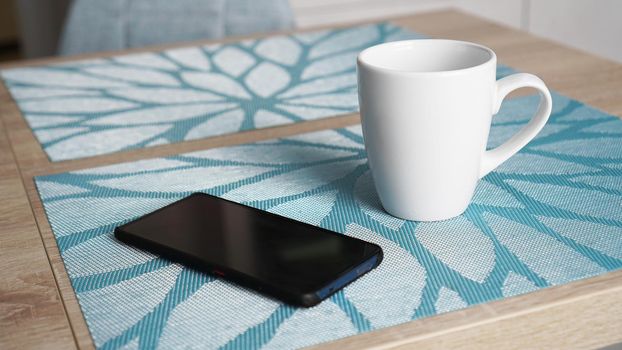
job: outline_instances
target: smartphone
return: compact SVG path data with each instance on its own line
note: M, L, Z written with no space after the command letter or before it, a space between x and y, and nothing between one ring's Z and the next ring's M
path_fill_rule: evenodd
M185 198L114 229L116 238L123 242L160 255L166 258L235 283L293 305L308 307L313 306L380 264L384 253L378 245L237 203L203 193L195 193Z

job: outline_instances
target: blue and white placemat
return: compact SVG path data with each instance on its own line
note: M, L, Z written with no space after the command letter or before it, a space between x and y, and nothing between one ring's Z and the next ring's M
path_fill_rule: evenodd
M622 121L573 100L554 94L554 110L549 123L534 141L479 183L473 201L464 215L448 221L428 223L406 221L389 216L380 207L368 168L359 126L300 135L284 139L197 152L166 158L145 160L36 178L36 184L66 267L95 344L99 348L186 348L199 345L206 348L244 349L248 348L285 349L320 343L482 303L602 274L622 267ZM202 191L377 243L385 251L385 259L379 267L317 306L309 309L294 308L114 241L112 228L197 191ZM524 125L538 103L534 96L506 100L492 127L489 146L497 146Z
M9 90L45 152L52 161L67 160L156 145L172 143L344 114L358 111L355 68L356 56L360 50L381 42L423 37L387 23L377 24L244 41L225 45L180 48L157 53L145 53L43 66L3 70L1 74Z
M67 160L220 135L251 129L268 127L339 115L358 111L355 66L358 51L381 42L424 37L388 23L377 24L244 41L232 44L179 48L156 53L145 53L43 66L2 70L1 76L43 149L51 161ZM499 77L512 72L506 67L499 67Z

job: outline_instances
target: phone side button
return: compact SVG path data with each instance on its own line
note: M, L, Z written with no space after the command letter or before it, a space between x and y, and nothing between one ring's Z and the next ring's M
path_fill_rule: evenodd
M372 264L370 263L364 266L360 267L356 270L357 276L359 276L371 270L372 266Z

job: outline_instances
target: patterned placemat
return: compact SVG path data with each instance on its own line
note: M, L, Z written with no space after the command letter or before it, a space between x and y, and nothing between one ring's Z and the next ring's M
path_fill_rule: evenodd
M391 217L381 209L368 169L359 126L300 135L284 139L197 152L166 158L145 160L36 178L36 184L66 267L97 348L184 348L199 344L203 347L235 349L258 348L274 349L295 348L344 337L596 275L622 267L622 121L573 100L554 94L554 109L549 123L532 143L479 183L473 201L463 216L447 221L431 223L410 222ZM385 251L385 260L378 268L312 309L297 309L122 244L113 239L113 227L195 192L203 191L376 243ZM524 125L538 102L533 96L506 100L492 127L489 146L497 146Z
M262 128L339 115L358 111L355 68L356 56L360 50L379 43L425 36L386 23L376 24L243 41L231 44L181 48L155 53L145 53L43 66L2 70L1 76L29 125L51 161L67 160L220 135L257 128ZM511 69L501 66L499 76L509 74Z
M356 56L363 48L387 41L423 37L386 23L320 31L219 45L174 49L156 53L136 54L43 66L3 70L1 74L9 90L50 160L57 161L93 156L125 150L183 141L355 112L358 108L355 70Z

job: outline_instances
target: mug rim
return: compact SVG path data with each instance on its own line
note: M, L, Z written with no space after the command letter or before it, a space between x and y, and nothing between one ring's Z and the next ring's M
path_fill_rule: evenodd
M483 45L466 41L446 39L435 39L415 39L394 41L378 44L367 48L361 51L357 56L357 65L365 68L382 72L404 75L436 75L449 74L464 73L479 69L492 63L496 64L496 55L493 50ZM402 46L411 43L425 42L441 43L467 46L471 48L475 48L486 51L490 56L483 62L462 68L445 70L431 71L417 71L402 69L389 68L370 63L363 58L363 56L373 51L396 46Z

